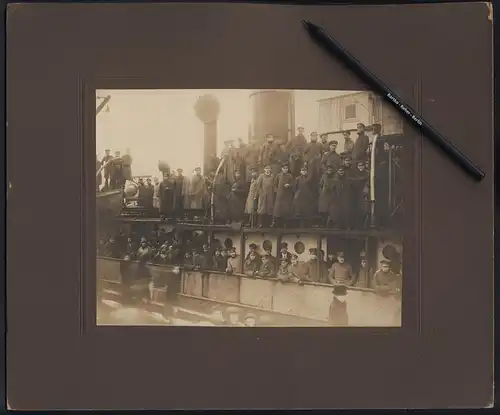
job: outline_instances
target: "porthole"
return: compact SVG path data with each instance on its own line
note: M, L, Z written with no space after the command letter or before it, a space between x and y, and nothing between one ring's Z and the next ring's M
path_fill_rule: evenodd
M272 250L272 242L268 240L264 240L262 245L265 252L267 250Z
M299 255L305 252L305 246L303 242L299 241L295 243L294 248L295 252Z

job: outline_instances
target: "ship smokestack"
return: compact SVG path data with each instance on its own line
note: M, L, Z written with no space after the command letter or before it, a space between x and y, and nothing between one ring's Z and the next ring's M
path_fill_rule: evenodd
M284 143L288 141L293 135L295 130L295 114L294 91L290 90L259 90L250 94L252 113L252 131L251 135L256 138L258 143L263 144L265 140L265 135L269 133L273 134L276 138Z
M203 95L197 99L194 108L195 113L197 117L204 125L204 150L203 173L207 174L216 169L217 165L217 123L220 110L220 104L216 97L212 95Z

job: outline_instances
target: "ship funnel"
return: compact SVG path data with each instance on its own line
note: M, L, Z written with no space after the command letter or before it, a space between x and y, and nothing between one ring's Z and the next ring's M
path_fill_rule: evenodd
M257 90L250 94L252 112L251 131L250 135L256 139L258 143L263 144L265 141L265 136L270 133L283 143L288 141L293 136L295 129L295 115L294 90Z

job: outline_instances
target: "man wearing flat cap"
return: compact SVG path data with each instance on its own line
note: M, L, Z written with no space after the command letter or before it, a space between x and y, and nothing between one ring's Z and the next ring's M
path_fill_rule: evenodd
M333 326L348 326L348 319L346 298L347 296L347 290L346 286L342 285L336 285L333 289L333 298L329 310L329 323Z

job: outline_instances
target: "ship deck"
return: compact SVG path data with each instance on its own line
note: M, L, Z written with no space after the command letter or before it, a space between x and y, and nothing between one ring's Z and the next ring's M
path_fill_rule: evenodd
M343 229L336 229L315 227L301 228L274 227L272 228L245 227L238 223L231 225L214 225L198 223L184 222L178 222L166 220L160 218L119 216L117 219L121 222L126 223L139 223L162 224L166 224L174 226L180 229L191 230L206 230L206 231L251 234L296 234L339 235L357 237L375 236L380 237L388 237L401 234L401 230L392 228L390 229L374 228L354 229L349 230Z

